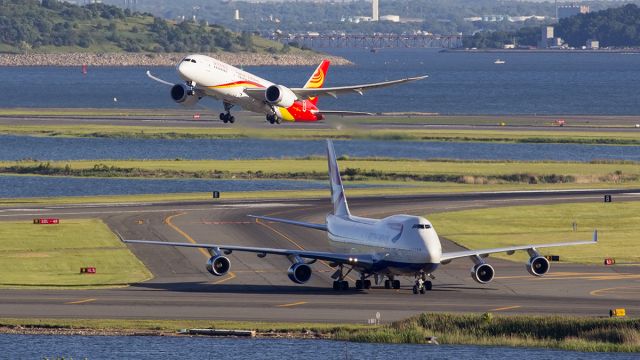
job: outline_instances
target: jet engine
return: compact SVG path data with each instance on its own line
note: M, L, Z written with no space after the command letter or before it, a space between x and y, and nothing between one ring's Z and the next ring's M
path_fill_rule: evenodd
M526 268L529 273L534 276L543 276L549 271L550 267L550 263L545 257L541 256L532 256L526 265Z
M194 105L199 101L200 97L197 96L193 90L184 84L176 84L171 88L170 95L173 100L178 103L185 106L190 106Z
M480 264L476 264L471 270L471 275L474 280L479 283L483 284L488 283L492 281L495 273L493 268L491 265L484 263Z
M286 108L292 106L297 99L297 96L288 88L284 86L280 85L272 85L267 88L265 92L265 99L269 104Z
M212 274L216 276L222 276L226 274L230 269L230 263L229 259L221 255L217 255L212 257L208 260L206 268Z
M294 263L288 270L288 275L289 279L295 283L299 284L303 284L307 282L310 278L312 273L312 269L309 265L302 263Z

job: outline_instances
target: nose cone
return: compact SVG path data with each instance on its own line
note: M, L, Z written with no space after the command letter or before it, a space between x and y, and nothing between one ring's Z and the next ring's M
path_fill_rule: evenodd
M191 63L187 61L181 61L183 62L179 63L176 69L179 75L182 79L186 81L190 81L191 79Z
M425 247L427 251L427 263L439 264L441 259L442 253L441 243L437 234L434 229L429 229L424 237Z

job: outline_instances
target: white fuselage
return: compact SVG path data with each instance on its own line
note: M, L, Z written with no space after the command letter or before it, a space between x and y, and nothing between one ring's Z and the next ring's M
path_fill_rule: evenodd
M180 77L185 81L195 83L195 87L200 90L205 92L207 95L231 104L240 106L245 109L250 111L268 113L272 109L262 101L257 100L248 96L243 90L247 87L261 87L265 88L275 84L273 83L247 72L213 58L203 55L187 55L177 66L177 71Z
M442 251L441 245L437 234L429 221L422 217L406 215L395 215L380 220L348 216L343 217L330 214L326 219L330 245L338 252L349 254L372 254L377 261L379 267L378 271L393 274L414 274L420 271L431 273L440 262Z

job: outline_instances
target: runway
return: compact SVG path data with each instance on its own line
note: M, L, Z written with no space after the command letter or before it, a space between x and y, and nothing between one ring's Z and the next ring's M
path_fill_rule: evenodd
M154 279L122 288L93 290L56 290L0 289L0 317L37 317L246 320L258 321L365 322L379 312L383 322L401 319L423 312L484 312L608 316L609 308L626 307L628 316L640 316L640 266L613 266L552 263L549 276L534 278L527 273L523 264L488 258L496 271L495 281L485 285L476 284L470 276L471 261L464 258L442 266L436 271L433 290L424 295L414 295L411 290L412 279L401 278L403 286L400 290L389 290L379 287L367 290L334 291L331 287L333 269L321 262L313 264L314 274L306 285L293 284L285 273L291 262L282 256L271 256L261 259L252 254L234 253L230 255L231 272L222 277L213 277L204 269L208 253L195 249L136 245L130 247L155 275ZM294 200L190 202L155 204L77 205L35 208L0 208L0 220L30 219L38 214L62 218L99 217L128 239L138 239L229 244L252 246L328 250L323 232L280 224L252 221L246 214L269 215L321 223L330 206L328 199ZM632 190L610 191L484 193L465 195L434 195L407 197L350 198L349 205L355 216L380 217L396 213L427 215L435 212L511 205L601 201L604 193L615 193L615 201L640 201L640 191ZM456 249L457 245L442 239L445 252Z
M131 126L202 128L221 128L276 129L280 127L287 129L293 128L302 130L317 129L332 129L349 127L367 129L384 129L409 130L416 129L522 131L543 131L566 132L578 131L597 132L620 132L639 131L636 124L640 124L640 116L560 115L556 116L550 115L539 116L535 115L450 115L428 114L404 114L392 113L358 117L328 116L326 120L315 122L298 122L294 124L286 122L278 125L273 125L266 122L263 115L242 111L234 112L237 120L235 124L226 124L219 120L216 112L197 110L163 110L155 115L140 113L141 109L132 110L122 109L122 111L114 110L110 113L86 115L55 114L55 109L43 109L43 114L11 115L0 115L0 125L27 125L31 126L80 125ZM557 119L564 119L568 125L561 127L553 124ZM201 115L198 120L193 119L194 112ZM147 110L149 114L156 110ZM80 111L83 109L66 109Z

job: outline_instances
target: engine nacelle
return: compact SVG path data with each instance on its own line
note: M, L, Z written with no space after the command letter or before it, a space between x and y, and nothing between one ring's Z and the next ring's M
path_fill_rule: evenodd
M206 268L212 274L216 276L222 276L226 274L230 269L230 263L229 259L221 255L217 255L212 257L208 260Z
M198 102L200 98L194 93L194 91L187 86L183 84L176 84L171 88L170 95L173 100L178 103L185 106L190 106L194 105Z
M312 269L309 265L302 263L294 263L288 270L288 275L289 279L295 283L302 284L306 283L310 278L312 273Z
M284 86L280 85L272 85L267 88L265 92L265 99L269 104L286 108L292 106L297 99L297 96L288 88Z
M526 268L529 273L534 276L542 276L546 274L550 269L550 265L549 260L542 256L534 256L536 257L531 257L526 265Z
M482 264L478 264L474 266L471 270L471 275L474 280L479 283L483 284L491 282L493 280L495 272L492 266L488 264L484 263Z

